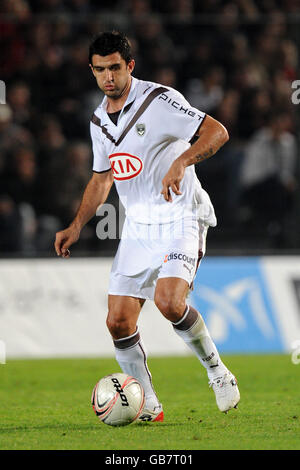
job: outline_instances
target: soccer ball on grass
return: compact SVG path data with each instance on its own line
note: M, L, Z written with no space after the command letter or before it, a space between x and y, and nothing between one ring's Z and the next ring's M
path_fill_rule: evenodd
M124 426L129 424L136 420L142 411L145 401L143 388L136 378L123 373L115 373L104 377L94 387L91 399L93 409L100 420L106 424L114 426Z

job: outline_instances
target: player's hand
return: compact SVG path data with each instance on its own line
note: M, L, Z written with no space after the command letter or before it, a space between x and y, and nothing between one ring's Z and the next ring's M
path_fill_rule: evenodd
M80 230L79 230L74 227L71 226L66 229L62 231L56 233L56 237L54 245L57 256L61 256L65 258L69 258L70 256L70 252L69 247L74 243L78 241L80 234Z
M180 190L180 183L184 176L185 168L181 161L177 158L172 164L170 168L165 176L162 181L162 185L163 185L161 193L164 197L167 202L172 202L172 197L170 191L171 188L175 195L181 195L182 193Z

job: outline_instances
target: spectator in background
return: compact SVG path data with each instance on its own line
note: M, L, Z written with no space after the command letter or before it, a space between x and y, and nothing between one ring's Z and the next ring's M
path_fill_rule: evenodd
M67 6L65 5L66 1L64 0L63 1L59 0L34 0L33 4L36 4L36 8L39 12L48 13L60 13L68 10Z
M215 113L223 98L224 93L223 89L224 85L224 74L222 68L216 66L206 69L201 80L196 78L189 80L185 91L185 95L189 101L197 108L209 113Z
M298 62L298 51L295 43L289 39L284 39L281 43L280 50L281 54L282 68L284 75L287 80L294 80L297 78Z
M241 66L242 66L248 62L250 54L249 41L245 34L239 33L233 35L231 45L231 52L230 57L231 67L235 70Z
M67 13L61 13L63 14L56 15L54 21L52 31L52 42L56 45L58 45L63 48L68 47L73 31L72 30L72 23L71 19Z
M61 122L54 115L48 114L40 115L40 121L36 130L37 142L39 151L38 154L39 165L44 174L44 178L51 178L53 173L58 172L64 160L64 153L66 146L66 139L63 133Z
M150 0L124 0L126 1L122 1L122 12L127 11L128 14L132 15L134 21L144 17L151 16L152 10L151 4Z
M274 235L274 244L280 247L284 245L285 223L293 208L295 193L297 186L296 175L297 151L296 138L291 132L291 117L288 112L274 112L270 117L267 126L257 131L246 146L244 159L241 170L242 200L246 211L247 223L269 228L270 235Z
M0 4L0 29L1 33L0 37L1 55L1 79L7 79L17 75L24 62L24 57L26 46L26 35L22 34L22 28L29 24L32 18L28 3L24 0L17 0L13 1L7 0L3 0ZM5 15L9 15L6 18Z
M71 138L75 136L78 138L85 138L89 137L89 128L81 119L83 100L89 95L90 90L94 88L93 77L89 67L86 66L88 61L88 52L89 42L86 37L78 37L68 49L68 53L66 57L62 72L59 76L61 90L60 99L57 104L57 111L62 122L64 122L64 132L67 137ZM61 87L61 83L68 83L67 87Z
M20 228L18 234L20 238L18 246L21 251L35 252L34 244L37 227L37 212L40 201L39 184L38 171L36 157L34 150L30 147L20 146L15 149L12 154L8 174L8 179L6 185L6 193L11 201L9 202L10 212L17 212L20 220Z
M236 89L228 89L225 93L219 105L215 108L214 115L216 119L223 123L231 137L229 142L219 150L217 159L210 159L195 167L195 170L202 182L204 188L209 188L212 194L212 200L218 212L218 218L225 229L236 225L237 221L236 217L239 205L239 173L242 160L242 146L238 138L238 113L240 102L240 95Z
M39 104L40 111L44 113L54 113L57 111L59 104L64 97L65 92L65 88L62 84L63 80L63 74L65 67L63 52L62 48L56 45L52 45L45 48L41 57L38 69L35 76L29 78L30 83L34 77L34 86L35 84L34 94L35 102Z
M70 220L74 218L80 204L85 187L90 178L92 165L92 157L90 145L85 142L79 141L72 141L66 148L59 172L55 172L49 181L49 185L47 189L51 195L51 203L52 213L58 216L59 220L59 229L69 224ZM80 243L74 250L88 249L89 247L94 245L95 237L95 221L93 220L86 225L82 233L82 239Z
M163 85L171 87L176 89L177 85L177 76L175 68L174 68L170 66L164 66L166 67L161 67L157 69L154 75L154 81Z
M5 202L2 217L2 222L5 226L7 230L14 230L13 218L15 217L18 228L18 243L14 246L21 252L34 254L39 251L47 251L53 242L53 230L59 229L59 221L57 217L48 210L49 188L41 177L35 150L31 147L21 145L13 150L10 163L7 169L6 183L2 187L5 193L1 196ZM12 239L15 240L16 236L12 234Z
M8 88L7 100L12 110L13 114L13 119L14 123L25 127L31 129L33 128L34 112L31 102L31 92L29 87L26 83L21 81L17 81L12 85Z
M5 162L9 155L9 153L14 146L19 145L33 145L34 138L32 134L25 128L14 123L13 118L13 114L11 106L2 104L4 105L0 105L0 153L2 161ZM0 173L1 176L1 170Z
M7 194L3 194L0 191L0 253L13 253L15 252L20 253L22 250L22 221L20 212L17 206L11 198Z
M194 40L191 45L190 49L186 50L186 56L183 60L182 67L178 67L178 72L180 75L180 83L183 90L186 88L188 81L192 78L201 79L206 69L214 65L215 64L213 46L213 41L211 37L211 33L200 38L195 35Z
M82 197L83 191L89 179L90 179L92 163L91 148L87 143L79 141L74 141L67 146L59 170L51 180L51 184L49 188L51 195L51 205L54 211L58 215L63 227L74 217Z
M38 204L40 195L38 191L38 187L39 183L37 162L34 149L30 147L20 146L15 149L12 155L9 175L7 183L7 192L14 200L18 204L25 202L29 204L33 207Z
M28 46L28 50L40 60L44 54L45 50L51 46L52 40L52 27L50 22L45 20L45 18L41 18L40 20L36 22L34 20L31 26L28 30L27 36Z
M157 15L150 15L152 16L137 18L134 25L135 27L136 36L140 50L146 52L147 56L147 60L143 62L143 72L142 79L150 76L153 77L153 70L162 67L172 65L173 67L177 65L178 58L174 44L171 39L166 33L164 28L162 19Z
M250 87L241 95L240 93L241 102L238 111L238 119L237 123L239 136L245 141L252 136L254 132L266 125L269 114L273 104L272 101L272 94L268 87L258 86L260 87Z

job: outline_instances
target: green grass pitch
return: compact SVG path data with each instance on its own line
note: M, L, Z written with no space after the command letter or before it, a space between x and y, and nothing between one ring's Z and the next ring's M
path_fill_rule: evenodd
M0 366L0 449L65 450L205 450L214 449L251 450L300 449L300 365L293 365L289 355L223 355L223 360L237 377L241 394L241 401L237 410L231 410L226 416L217 409L214 394L208 385L206 372L194 356L174 358L150 358L148 362L152 373L154 385L164 406L165 418L164 423L133 423L128 426L115 428L101 423L93 412L90 402L92 390L96 382L103 376L121 370L114 359L84 359L8 360L6 364Z

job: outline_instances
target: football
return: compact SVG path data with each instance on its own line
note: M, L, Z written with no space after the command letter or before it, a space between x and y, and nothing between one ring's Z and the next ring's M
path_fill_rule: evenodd
M113 426L125 426L135 421L142 411L145 401L143 388L136 378L123 373L114 373L100 379L93 389L91 400L92 406L97 416L104 423Z

